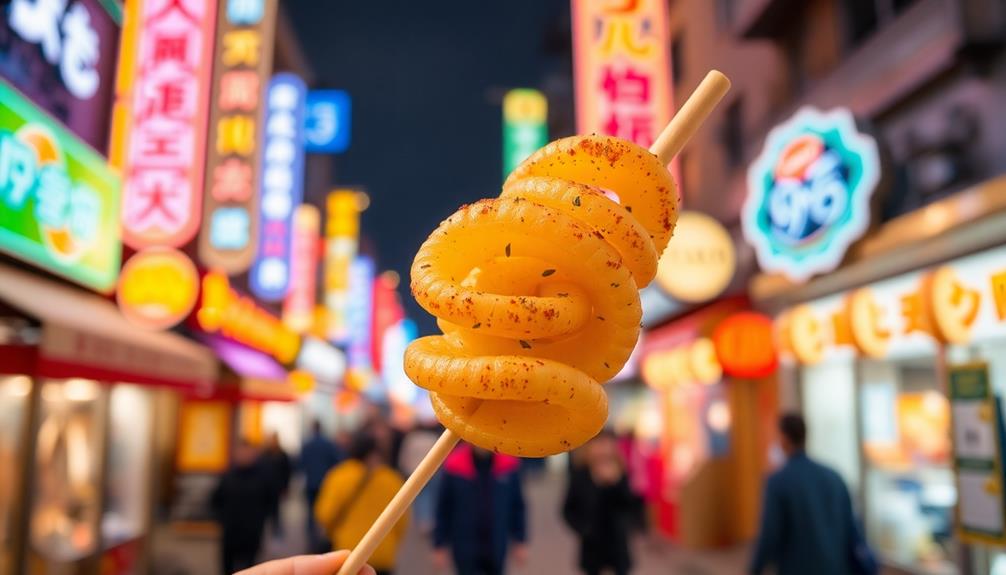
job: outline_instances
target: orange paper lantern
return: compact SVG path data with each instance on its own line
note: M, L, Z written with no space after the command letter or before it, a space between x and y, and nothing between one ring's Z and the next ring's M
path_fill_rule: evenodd
M718 325L713 334L713 342L724 373L731 376L746 378L756 378L768 376L775 371L777 364L777 355L773 338L772 320L765 316L752 312L741 312L727 318Z

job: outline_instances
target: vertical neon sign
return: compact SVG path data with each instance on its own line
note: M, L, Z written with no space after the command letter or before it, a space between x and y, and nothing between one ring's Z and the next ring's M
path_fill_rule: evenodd
M217 4L215 0L138 0L127 3L116 89L117 98L113 115L110 162L124 174L121 222L124 242L135 249L159 245L177 247L188 243L199 230L201 205L211 63Z
M291 279L291 228L294 210L303 200L304 158L304 107L306 88L303 81L294 74L284 73L274 76L268 87L265 105L264 143L261 157L260 218L258 250L249 278L250 289L255 296L264 301L281 301L287 293Z
M256 254L258 231L258 148L262 132L261 117L262 84L271 71L276 13L276 0L220 0L218 21L218 41L216 47L205 181L204 215L199 244L199 257L208 266L233 275L247 270Z
M547 101L543 94L537 90L520 88L511 90L504 96L503 105L503 171L504 179L522 162L535 151L547 144L548 135L547 122Z
M302 334L310 330L313 324L315 311L319 247L320 243L320 212L314 205L305 204L298 207L294 215L290 264L290 283L283 307L283 321L292 330Z

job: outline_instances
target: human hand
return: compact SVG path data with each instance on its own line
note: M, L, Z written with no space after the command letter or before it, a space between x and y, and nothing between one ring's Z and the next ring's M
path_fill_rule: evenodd
M523 543L516 543L512 549L512 559L519 569L527 565L529 555L527 545Z
M270 561L242 571L235 575L335 575L346 560L350 552L345 550L319 555L305 555ZM376 575L375 570L368 565L363 567L357 575Z
M449 565L449 556L446 548L437 548L433 550L431 558L435 570L440 571L444 571L448 569Z

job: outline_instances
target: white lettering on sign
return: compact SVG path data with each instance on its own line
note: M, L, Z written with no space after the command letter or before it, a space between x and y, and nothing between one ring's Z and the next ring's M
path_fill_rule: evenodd
M58 65L64 85L75 97L86 100L94 96L100 85L100 77L96 68L100 54L100 37L91 25L91 16L83 4L77 3L67 8L68 0L13 0L10 10L9 23L13 30L26 41L40 45L45 59L51 64Z

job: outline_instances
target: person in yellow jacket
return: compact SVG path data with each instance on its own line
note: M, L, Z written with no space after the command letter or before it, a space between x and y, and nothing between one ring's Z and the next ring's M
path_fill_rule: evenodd
M331 540L333 549L351 549L356 546L370 527L404 483L398 472L386 465L382 454L374 437L368 434L362 434L354 438L349 459L329 471L322 484L315 504L314 513L318 523ZM394 569L398 549L405 536L408 523L408 513L399 521L373 554L369 562L380 575L390 574Z

